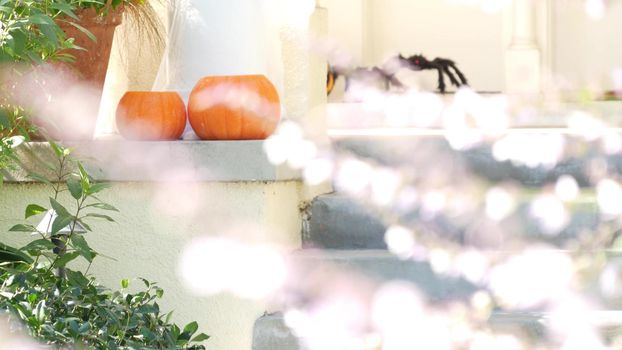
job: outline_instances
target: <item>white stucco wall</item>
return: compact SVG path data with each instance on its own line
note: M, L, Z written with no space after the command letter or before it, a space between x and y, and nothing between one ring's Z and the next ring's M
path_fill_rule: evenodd
M196 296L189 291L178 276L178 264L182 250L195 237L224 237L254 244L273 243L286 249L293 249L300 246L300 216L298 210L301 192L300 184L294 181L269 183L116 183L113 188L102 193L101 199L118 207L121 212L112 215L118 223L96 222L92 225L94 232L86 234L88 241L98 252L113 259L102 257L96 259L90 271L105 285L119 289L121 279L143 277L156 282L165 290L164 298L160 303L163 310L175 309L173 321L185 324L194 320L199 321L201 331L213 336L206 344L208 350L250 350L253 323L266 309L265 302L239 298L231 294L221 294L210 296ZM50 189L38 184L5 184L0 190L0 241L17 245L27 243L32 238L27 234L7 233L8 228L22 221L26 204L34 203L49 207Z
M333 39L344 49L350 52L355 64L373 65L382 63L386 57L400 51L407 54L422 53L429 57L447 57L455 60L464 71L474 89L482 91L501 91L504 87L505 51L510 44L512 21L511 5L498 12L486 13L478 4L487 2L452 0L322 0L329 12L329 38ZM622 18L622 3L609 1L606 16L595 20L587 15L584 0L537 0L534 14L538 44L541 50L543 73L547 75L549 64L554 75L565 80L576 88L594 84L606 89L613 89L612 71L622 66L622 44L617 35L621 28ZM425 72L418 74L423 87L432 89L436 88L436 72ZM546 14L546 1L550 1L551 14ZM336 88L343 89L343 83Z
M584 1L576 0L556 0L554 10L553 38L555 43L553 52L554 68L555 74L568 80L573 84L582 86L595 84L607 89L613 88L612 71L616 68L622 68L622 41L619 34L622 30L622 3L615 1L608 1L608 11L602 19L591 19L586 13L584 7Z
M492 14L483 12L479 6L461 4L457 1L439 0L324 0L329 14L329 38L333 39L352 54L354 64L377 65L398 52L408 55L420 53L429 58L442 57L453 59L464 72L474 88L483 91L500 91L504 85L503 76L504 38L503 25L504 15L502 10ZM418 73L416 78L424 88L436 89L437 73L430 71Z

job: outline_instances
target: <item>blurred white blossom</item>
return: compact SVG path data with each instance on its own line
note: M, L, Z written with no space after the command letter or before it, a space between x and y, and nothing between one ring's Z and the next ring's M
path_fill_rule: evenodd
M223 238L201 238L193 241L184 248L179 265L179 272L185 284L197 294L212 295L224 292L229 292L243 298L254 299L261 299L273 294L284 284L287 271L285 260L278 251L268 246L254 246Z
M606 216L616 216L622 214L622 198L622 188L617 181L610 179L602 179L597 185L597 201L602 214Z
M485 208L487 216L491 219L497 221L501 221L512 213L516 206L516 200L513 194L501 187L492 187L486 194L486 198Z
M605 15L606 11L606 5L605 0L585 0L585 10L588 16L594 20L598 20L602 19Z
M520 309L538 306L545 302L554 300L568 293L574 279L574 268L571 258L565 253L544 248L533 248L512 256L504 262L494 266L490 274L488 285L496 298L506 307Z
M559 134L528 134L510 133L493 144L493 156L498 161L510 161L518 165L524 165L533 168L540 166L550 168L556 165L561 159L564 153L565 139L563 135Z
M570 220L570 216L563 202L557 196L550 194L543 194L533 200L530 206L530 215L537 220L538 225L544 234L551 235L559 234L568 224Z
M578 196L580 191L579 186L575 178L569 175L564 175L559 177L556 183L555 188L555 194L562 200L567 202L576 199Z
M415 240L414 235L412 231L402 226L392 226L388 228L385 234L384 239L390 252L403 259L407 259L411 257L414 251L415 245Z

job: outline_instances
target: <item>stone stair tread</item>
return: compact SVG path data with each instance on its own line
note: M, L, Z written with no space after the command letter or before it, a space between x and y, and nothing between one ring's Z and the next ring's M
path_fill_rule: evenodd
M301 342L292 331L285 323L282 313L273 313L275 314L265 315L257 320L254 327L253 342L252 350L302 350ZM492 328L520 328L535 336L542 336L546 335L546 326L547 312L517 311L496 311L491 314L488 321ZM582 314L581 317L589 317L589 321L602 329L613 328L618 329L622 324L622 311L612 310L603 310L601 311L594 311L587 315Z
M404 167L410 166L414 169L430 161L430 156L442 157L447 164L453 164L451 168L468 170L482 178L494 183L510 180L516 181L526 186L539 187L556 180L560 175L572 175L582 187L588 185L590 180L588 165L593 160L602 159L606 161L609 169L622 174L622 157L618 154L606 155L595 145L576 137L572 139L572 143L585 145L585 150L581 157L570 157L563 159L557 164L551 167L540 166L530 167L508 161L498 161L494 158L491 146L485 144L462 150L453 149L443 134L432 134L404 137L375 137L371 136L357 137L344 137L334 140L333 144L337 150L372 160L383 165Z
M376 215L360 204L345 196L337 194L321 195L313 201L311 207L311 216L309 224L309 232L303 238L304 246L331 249L386 249L387 247L384 241L384 234L386 228L380 217Z
M255 323L253 331L253 337L252 350L303 350L298 339L284 322L282 313L276 313L274 314L266 314L259 318Z
M387 227L379 214L359 201L341 193L332 193L317 197L311 204L308 231L303 233L303 247L308 248L354 250L378 249L387 250L384 237ZM526 202L519 205L517 212L507 222L511 223L506 227L513 227L514 231L507 231L508 235L521 235L526 237L539 238L555 244L578 234L586 230L595 230L600 220L600 215L594 194L587 194L576 199L572 204L573 212L568 224L559 234L552 236L542 233L537 221L530 217L528 204L533 195L527 195L522 199ZM467 228L468 221L460 223L441 214L429 221L422 221L417 212L413 211L401 217L402 223L422 227L467 243L476 238L467 235L474 235Z
M467 298L476 291L476 287L464 279L440 276L433 271L429 263L410 260L403 260L385 250L318 250L304 249L292 253L290 257L290 263L306 271L321 272L334 268L340 269L363 276L375 282L380 283L397 280L410 282L417 286L423 294L432 301Z

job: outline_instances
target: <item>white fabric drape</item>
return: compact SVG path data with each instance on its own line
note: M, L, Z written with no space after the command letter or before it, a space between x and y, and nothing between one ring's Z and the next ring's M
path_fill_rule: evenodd
M152 89L178 91L186 101L195 83L204 76L225 75L264 74L270 79L280 92L282 91L282 70L281 47L279 35L280 21L274 11L278 4L278 0L177 0L169 13L168 45L154 85Z

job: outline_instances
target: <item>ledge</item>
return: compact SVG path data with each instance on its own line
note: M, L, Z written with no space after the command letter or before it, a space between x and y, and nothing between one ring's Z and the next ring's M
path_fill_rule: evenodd
M420 118L429 118L429 113L435 113L433 108L430 112L425 110L418 111L411 108L403 120L397 120L398 126L392 125L390 110L380 103L376 105L357 102L330 102L326 106L327 129L332 129L332 133L339 135L343 129L346 133L359 132L367 133L371 130L378 129L384 130L399 129L407 129L396 132L399 134L410 133L417 130L430 130L434 132L443 129L442 117L438 116L424 123ZM622 101L594 101L585 103L573 102L561 102L561 107L556 111L537 110L522 116L515 116L511 126L516 129L546 128L559 129L568 127L568 116L573 112L578 111L585 112L603 121L609 126L617 127L622 126ZM453 94L440 95L436 94L423 94L419 105L435 107L435 103L440 104L438 114L450 105L454 98ZM498 96L504 95L492 93L490 94L479 94L485 97Z
M90 174L97 180L119 182L150 182L155 181L220 182L279 181L300 180L300 173L286 166L276 166L270 163L263 149L263 141L186 141L164 142L107 141L68 142L63 145L73 148L76 157L82 160ZM33 182L27 175L28 171L50 175L44 164L54 164L55 158L49 144L42 142L32 142L18 148L21 155L20 159L24 159L23 168L5 173L5 182Z

